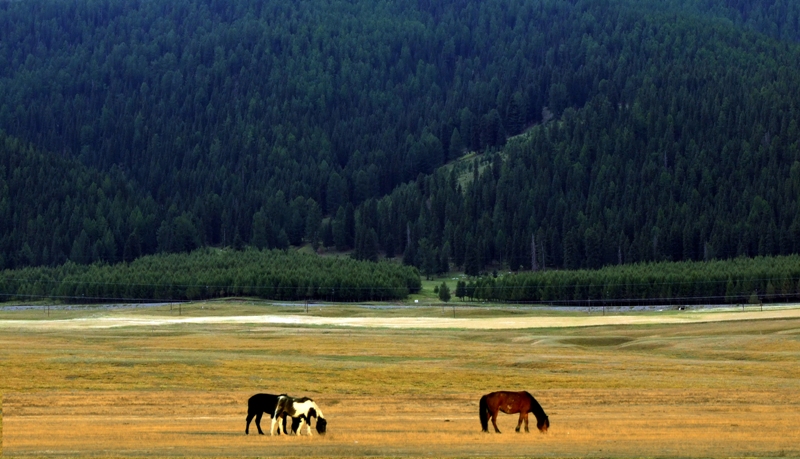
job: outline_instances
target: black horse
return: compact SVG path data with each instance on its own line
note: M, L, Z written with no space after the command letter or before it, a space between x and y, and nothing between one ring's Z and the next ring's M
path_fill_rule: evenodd
M264 435L260 425L263 413L267 413L271 419L276 408L279 397L287 395L285 394L277 395L260 393L256 394L249 398L248 403L248 412L246 420L247 422L245 433L249 435L249 428L251 420L255 417L255 423L258 430L259 434ZM301 422L300 418L292 418L291 432L296 432ZM286 432L286 415L282 415L282 421L284 432Z

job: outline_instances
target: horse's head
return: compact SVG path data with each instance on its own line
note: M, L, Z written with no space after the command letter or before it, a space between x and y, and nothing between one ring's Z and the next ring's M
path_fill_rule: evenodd
M537 419L537 427L541 433L546 433L550 425L549 418L549 417L544 415L542 419Z
M326 432L327 421L324 418L318 417L316 423L316 428L317 432L321 435L324 435Z

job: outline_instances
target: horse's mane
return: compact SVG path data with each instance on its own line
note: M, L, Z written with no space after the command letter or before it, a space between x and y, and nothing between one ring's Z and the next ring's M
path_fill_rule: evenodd
M541 430L542 426L545 425L549 428L549 419L542 407L536 399L528 392L524 391L525 394L529 397L530 403L530 411L534 414L537 419L537 427Z

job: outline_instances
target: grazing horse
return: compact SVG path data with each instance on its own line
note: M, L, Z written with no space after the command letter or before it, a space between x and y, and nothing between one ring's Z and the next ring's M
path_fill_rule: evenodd
M541 406L530 393L526 391L516 392L501 391L489 393L481 397L479 404L479 414L483 432L489 432L488 427L488 422L490 417L496 433L500 433L496 423L498 411L501 411L507 414L519 413L519 420L516 428L516 432L520 431L523 420L525 424L525 432L529 432L528 425L528 413L532 412L535 416L537 420L537 427L542 433L546 432L550 425L548 417Z
M276 408L279 397L287 395L285 394L277 395L260 393L256 394L249 398L248 403L248 412L246 420L247 422L245 433L249 435L249 428L251 420L255 417L255 423L260 435L264 434L261 428L260 423L263 413L267 413L271 418ZM292 419L292 431L296 431L300 421L299 419ZM286 429L286 419L284 415L282 422L284 429Z
M293 418L300 418L300 423L299 428L295 430L299 436L302 432L303 425L307 425L309 435L312 435L311 424L311 418L316 416L316 428L319 434L324 435L326 431L327 422L322 412L315 402L311 399L306 397L296 399L288 396L279 396L271 426L271 435L273 434L276 421L279 417L288 415ZM278 431L280 434L282 426L278 423Z

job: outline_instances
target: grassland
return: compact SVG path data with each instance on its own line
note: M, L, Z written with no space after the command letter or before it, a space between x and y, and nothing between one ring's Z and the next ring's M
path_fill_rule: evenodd
M49 322L40 311L0 312L0 381L3 454L14 457L325 456L434 456L663 457L800 456L800 365L800 318L693 323L508 329L347 327L324 325L279 325L248 322L170 323L104 328L13 327L7 323L36 316L39 324L55 323L54 319L173 316L177 313L164 306L147 311L52 311ZM329 434L324 437L274 437L243 434L246 399L254 392L284 392L315 397L329 420ZM548 433L515 434L516 416L501 415L498 422L503 434L480 434L476 403L481 394L498 389L527 389L541 402L553 423ZM298 314L298 307L216 302L191 305L180 314L191 317L231 317L260 314ZM361 316L390 319L410 315L435 322L447 316L438 308L378 310L349 307L325 307L308 313L321 317ZM469 310L471 320L478 322L510 315L510 311ZM534 311L513 317L537 315Z

